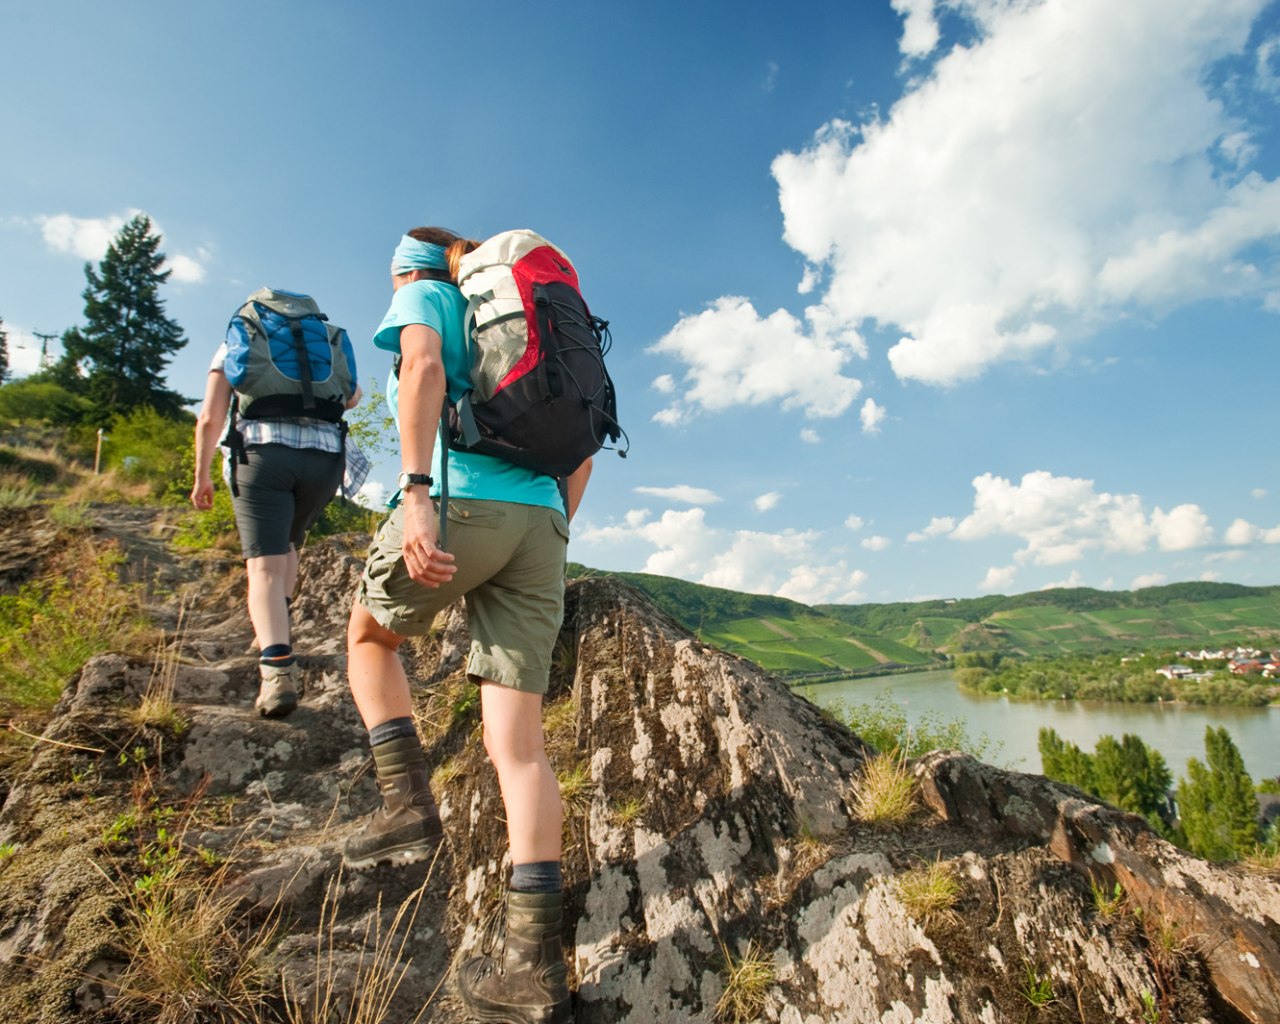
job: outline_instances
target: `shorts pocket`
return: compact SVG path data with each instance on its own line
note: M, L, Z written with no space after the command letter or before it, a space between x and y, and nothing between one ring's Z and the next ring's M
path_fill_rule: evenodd
M499 529L506 520L507 513L493 504L464 499L449 499L448 518L449 522L467 526L491 529Z

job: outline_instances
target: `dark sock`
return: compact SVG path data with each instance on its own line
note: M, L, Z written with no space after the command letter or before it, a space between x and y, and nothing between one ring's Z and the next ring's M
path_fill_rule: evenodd
M564 888L560 861L544 861L513 865L511 876L510 887L513 891L532 893L544 893L559 892Z
M369 729L368 732L370 745L375 746L390 740L405 737L416 736L417 732L411 717L401 717L386 721Z
M296 660L292 652L291 644L275 644L267 647L261 651L260 662L267 663L283 667L294 664Z

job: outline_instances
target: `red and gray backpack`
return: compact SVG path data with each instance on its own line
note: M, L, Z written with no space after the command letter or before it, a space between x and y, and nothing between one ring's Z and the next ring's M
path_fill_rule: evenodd
M442 436L454 450L487 454L563 479L598 450L625 437L616 417L616 391L603 362L611 343L607 322L592 315L581 293L575 268L563 251L530 230L514 230L495 235L461 259L457 285L468 301L466 330L471 361L471 389L450 406L442 422Z

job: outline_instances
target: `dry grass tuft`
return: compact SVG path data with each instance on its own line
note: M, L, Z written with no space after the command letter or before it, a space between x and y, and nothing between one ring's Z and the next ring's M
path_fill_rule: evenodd
M958 901L962 890L960 882L950 864L943 863L940 856L937 860L920 866L899 876L895 882L896 893L910 915L922 925L958 923L959 918L953 908Z
M905 757L893 751L870 757L864 764L862 774L856 785L852 808L859 819L872 825L889 826L903 824L917 811L919 804L916 782L907 765Z
M765 1008L767 991L775 981L775 970L773 960L765 956L758 944L751 940L741 958L735 958L722 943L722 951L724 958L725 988L715 1007L716 1019L727 1024L746 1024L757 1019Z

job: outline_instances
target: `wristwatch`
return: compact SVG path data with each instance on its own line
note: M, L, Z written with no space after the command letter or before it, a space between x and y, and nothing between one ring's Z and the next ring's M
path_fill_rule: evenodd
M422 473L411 473L402 471L397 478L397 486L402 491L407 491L410 487L417 486L425 486L430 487L433 483L433 479L430 475Z

